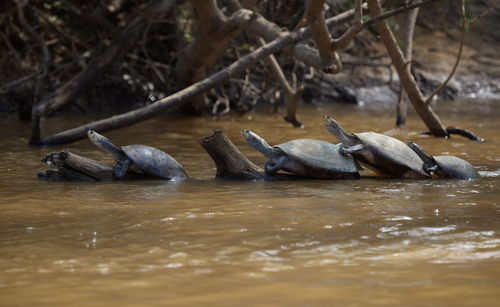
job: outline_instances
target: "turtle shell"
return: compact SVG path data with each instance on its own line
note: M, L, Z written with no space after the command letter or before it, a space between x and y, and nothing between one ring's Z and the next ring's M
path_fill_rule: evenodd
M478 173L470 163L460 158L453 156L435 156L433 157L441 169L440 173L451 178L454 178L466 180L471 179L475 179L480 177Z
M381 134L372 132L355 133L355 135L363 145L363 149L351 154L361 162L366 164L375 171L384 175L400 178L428 178L431 176L425 172L423 168L423 161L413 150L404 143L395 138Z
M350 156L345 156L339 153L339 145L334 144L324 141L309 139L297 139L274 146L275 148L279 148L289 159L290 163L287 164L286 170L297 174L319 178L337 178L339 173L356 173L362 169L356 161Z
M176 160L166 153L153 147L142 145L130 145L121 147L123 151L135 165L146 173L152 175L167 179L183 179L188 177L187 174L183 168Z

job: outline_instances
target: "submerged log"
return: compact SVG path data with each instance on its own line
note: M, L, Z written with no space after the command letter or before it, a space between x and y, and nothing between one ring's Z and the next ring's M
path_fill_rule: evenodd
M78 155L67 150L64 150L59 152L54 152L47 155L41 160L47 164L47 165L56 167L56 169L41 171L37 174L40 180L55 181L110 181L115 179L113 175L113 166L102 162L97 161ZM148 176L128 170L123 179L139 179L148 178Z
M66 182L67 181L82 181L86 182L97 181L96 179L85 175L76 171L61 168L56 170L52 169L37 172L37 176L39 180L48 181Z
M203 138L199 140L200 145L204 148L214 161L217 169L216 178L247 180L285 180L298 179L303 177L289 174L273 174L267 173L262 169L253 163L241 153L231 140L227 136L222 130L215 130L213 135Z
M485 142L485 138L480 137L473 132L469 130L452 126L446 128L446 132L447 130L449 137L453 134L459 135L469 139L473 141L481 142ZM421 134L425 135L432 135L432 131L428 131Z

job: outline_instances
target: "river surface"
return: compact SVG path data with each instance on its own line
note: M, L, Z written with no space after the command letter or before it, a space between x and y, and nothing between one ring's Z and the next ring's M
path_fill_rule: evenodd
M426 129L414 114L410 115L408 128L401 130L393 129L394 117L392 107L381 105L352 106L344 105L314 108L301 107L299 115L306 129L293 129L276 114L262 112L241 117L180 119L164 116L105 134L117 144L146 144L165 150L183 164L190 176L198 179L181 182L168 182L159 180L94 183L67 183L37 181L36 172L47 168L40 160L48 153L65 148L84 156L112 163L112 158L86 140L60 147L30 148L26 144L31 127L14 119L1 119L0 129L0 306L355 306L500 306L500 101L439 102L437 111L444 123L470 129L486 139L485 143L473 142L457 136L447 140L419 135ZM397 180L365 178L360 180L310 180L271 182L248 182L213 180L215 169L212 160L198 143L199 138L210 135L215 128L224 130L242 152L260 166L266 160L245 143L239 130L251 129L273 144L297 138L335 139L323 128L322 116L328 113L351 132L374 131L417 142L432 154L451 154L469 160L478 170L483 178L473 181L435 180ZM48 119L47 131L56 132L94 119L88 116Z

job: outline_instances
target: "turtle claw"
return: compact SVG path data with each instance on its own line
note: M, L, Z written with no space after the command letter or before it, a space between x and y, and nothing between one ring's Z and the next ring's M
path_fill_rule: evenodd
M437 164L432 166L426 164L425 163L423 167L424 171L425 171L430 174L434 172L438 169L438 165Z
M358 144L348 147L341 143L337 144L340 145L339 150L339 151L342 155L346 156L353 153L354 152L361 150L364 148L362 144Z
M347 148L341 143L338 145L340 145L339 149L339 153L344 156L348 156L350 154Z

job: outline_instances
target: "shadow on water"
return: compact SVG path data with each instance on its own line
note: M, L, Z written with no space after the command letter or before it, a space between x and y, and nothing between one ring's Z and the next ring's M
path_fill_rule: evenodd
M44 168L40 160L45 154L62 148L30 148L25 145L30 128L8 119L0 124L2 163L0 169L0 305L108 305L118 302L122 305L241 305L274 304L279 305L330 304L334 301L341 305L452 305L493 304L499 302L500 244L499 167L500 130L498 102L458 102L439 102L437 110L445 122L475 131L488 142L478 144L458 137L446 140L418 135L426 129L412 114L406 130L393 129L392 110L368 107L339 106L300 110L305 129L291 129L278 115L258 114L215 121L209 118L186 119L160 118L106 134L118 145L141 143L165 150L182 163L193 178L212 178L215 172L214 164L196 141L216 128L224 130L246 156L261 166L266 159L245 144L240 129L251 129L275 144L299 137L334 140L323 127L321 115L332 114L349 131L377 131L416 142L433 154L451 154L467 159L480 171L482 178L474 181L435 180L431 181L365 179L359 180L305 180L289 182L238 182L204 179L168 183L160 180L105 183L53 183L36 181L35 172ZM103 161L113 160L86 140L68 146L75 153ZM89 118L73 118L66 121L50 119L61 130Z

